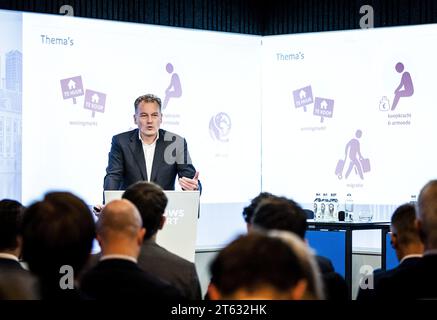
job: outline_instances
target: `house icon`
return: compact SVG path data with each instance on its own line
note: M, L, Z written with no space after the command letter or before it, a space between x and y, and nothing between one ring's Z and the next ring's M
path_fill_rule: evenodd
M91 98L92 103L94 103L98 104L100 99L99 98L98 94L96 93L94 93Z
M321 107L321 109L327 109L328 104L326 100L323 100L320 105Z
M307 98L306 97L306 92L303 90L302 89L299 93L300 100L301 99Z
M69 90L72 90L76 88L76 84L71 78L68 83L68 86Z

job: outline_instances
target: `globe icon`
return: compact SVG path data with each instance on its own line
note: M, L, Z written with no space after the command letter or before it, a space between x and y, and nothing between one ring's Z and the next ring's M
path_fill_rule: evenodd
M215 140L223 142L228 142L229 140L228 136L230 132L231 128L231 120L228 114L221 112L216 115L211 117L209 124L209 129L211 137Z

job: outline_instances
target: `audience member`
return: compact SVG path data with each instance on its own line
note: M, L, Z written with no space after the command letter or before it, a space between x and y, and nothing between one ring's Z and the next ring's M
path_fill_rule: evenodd
M272 199L277 198L276 196L268 192L261 192L259 195L252 199L250 204L243 209L242 215L245 222L246 222L247 230L249 232L252 225L251 222L254 212L256 208L260 203L263 200L268 199Z
M259 233L242 236L232 242L217 255L210 266L212 281L208 289L208 295L213 300L240 300L251 299L266 300L270 299L279 300L298 300L303 299L307 288L308 281L305 277L306 273L296 253L282 240Z
M416 211L417 220L416 224L425 249L423 256L416 264L404 268L391 276L382 278L379 282L378 290L376 292L378 299L409 299L437 299L437 222L437 180L432 180L425 185L419 194L417 212Z
M243 218L246 223L247 232L249 232L252 226L251 222L253 215L254 212L256 208L262 200L267 199L271 199L276 198L276 196L268 192L261 192L261 193L251 200L250 204L244 208L242 214ZM208 291L207 291L204 297L205 300L210 300L209 294Z
M139 182L127 188L122 197L132 202L138 209L141 216L146 233L143 241L138 259L138 266L145 271L176 287L185 298L193 300L201 300L201 295L200 283L194 263L186 260L170 252L156 243L157 233L164 227L166 219L164 215L168 200L161 187L153 183L145 182Z
M279 230L291 232L297 235L303 240L305 240L305 234L308 226L305 213L301 207L293 200L281 197L263 199L256 208L251 221L252 227L249 228L253 230L261 229L266 230ZM316 260L323 279L325 297L329 300L348 300L348 288L345 280L339 275L335 271L331 261L324 257L317 255Z
M91 213L87 205L78 197L68 192L53 192L45 195L44 199L33 204L25 211L22 227L23 231L23 258L27 263L31 272L37 276L40 286L40 292L42 299L83 299L84 297L77 288L75 284L67 281L70 277L68 270L72 270L71 278L76 279L87 260L91 252L93 240L95 236L94 223Z
M0 201L0 300L17 300L36 299L35 287L35 281L28 271L23 268L19 261L21 254L22 245L21 226L24 208L20 203L14 200L5 199Z
M324 299L323 284L320 271L316 260L313 252L300 237L293 233L285 231L272 230L268 232L268 236L275 237L281 239L285 243L290 246L290 248L298 257L305 275L305 279L307 280L307 288L304 297L305 299L318 300Z
M0 201L0 273L8 271L15 271L23 273L27 273L22 267L19 262L22 247L21 226L24 208L18 201L5 199Z
M400 264L393 269L385 271L378 269L374 271L372 277L365 281L373 283L365 283L365 286L361 286L357 296L357 300L375 300L380 280L385 277L389 277L405 269L417 264L421 259L424 249L424 244L420 238L416 223L416 211L414 206L410 204L404 204L396 209L391 218L391 244L395 251Z
M137 209L129 200L114 200L105 206L97 222L97 238L102 250L102 255L98 264L84 275L81 282L81 289L92 298L109 300L120 299L140 299L167 300L180 298L179 292L169 285L150 275L139 268L137 264L137 260L146 230L142 226L141 217Z

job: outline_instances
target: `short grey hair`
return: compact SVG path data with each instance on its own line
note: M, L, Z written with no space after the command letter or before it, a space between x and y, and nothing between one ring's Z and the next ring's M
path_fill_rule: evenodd
M135 100L134 104L135 112L137 111L138 105L142 102L154 102L158 104L159 108L159 112L161 113L161 104L162 106L161 100L159 97L153 94L147 94L140 96Z

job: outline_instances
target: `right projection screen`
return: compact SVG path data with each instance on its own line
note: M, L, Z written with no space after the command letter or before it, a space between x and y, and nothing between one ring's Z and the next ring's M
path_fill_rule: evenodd
M437 65L435 61L437 54L437 25L424 25L419 26L264 37L262 55L262 173L264 190L289 196L306 206L312 203L316 193L336 193L341 204L350 192L355 204L365 204L375 211L376 218L388 219L394 206L410 201L411 195L417 195L424 184L437 176L437 152L432 143L437 135L437 106L433 97L436 90Z

